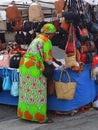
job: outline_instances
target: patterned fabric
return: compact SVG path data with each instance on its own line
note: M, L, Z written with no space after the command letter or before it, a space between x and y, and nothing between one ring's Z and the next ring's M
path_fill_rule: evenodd
M48 24L45 24L41 30L42 33L55 33L56 31L56 29L54 25L50 23L46 23Z
M47 100L46 83L47 85L46 79L42 73L43 69L44 71L44 66L43 61L52 61L52 45L50 40L44 36L42 35L38 35L31 43L27 50L26 54L23 57L20 62L19 70L20 74L20 81L19 94L19 98L17 114L20 118L33 121L39 122L47 120L47 114L46 116L47 106Z

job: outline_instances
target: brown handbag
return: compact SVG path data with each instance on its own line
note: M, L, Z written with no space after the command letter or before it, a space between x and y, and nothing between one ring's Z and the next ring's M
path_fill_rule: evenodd
M14 21L18 16L19 18L20 13L15 3L12 3L9 5L8 6L6 9L6 17L7 17L9 21Z
M20 12L18 8L15 3L11 3L6 9L6 16L8 20L8 22L9 22L11 26L14 31L21 31L23 28L23 23L24 21Z
M55 9L57 13L58 17L62 17L62 10L64 6L64 0L56 0L54 3Z
M62 70L60 76L59 81L56 81L55 84L56 95L58 99L72 100L74 97L75 92L76 88L76 82L71 82L70 76L67 70L63 70L63 72ZM68 79L68 81L66 82L62 82L61 79L63 74L66 74Z
M69 29L69 25L64 18L61 23L60 27L66 31L70 30Z
M55 94L55 81L52 79L48 79L47 82L47 95L49 96Z

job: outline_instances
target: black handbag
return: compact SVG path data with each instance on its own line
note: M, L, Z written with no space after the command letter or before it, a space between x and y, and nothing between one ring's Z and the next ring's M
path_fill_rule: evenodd
M24 21L23 30L25 32L30 32L28 31L32 30L33 27L32 22L26 21L25 23Z
M48 63L44 61L44 65L45 69L44 68L43 74L46 78L51 79L53 75L54 71L54 68L52 64L48 64Z
M54 66L51 64L49 64L43 60L44 64L44 69L43 74L46 78L51 79L53 75L54 70ZM37 43L37 47L39 51L40 56L42 57L38 44Z
M11 57L10 62L10 68L19 68L20 58L21 60L22 54L20 53L16 53L18 54L15 54Z

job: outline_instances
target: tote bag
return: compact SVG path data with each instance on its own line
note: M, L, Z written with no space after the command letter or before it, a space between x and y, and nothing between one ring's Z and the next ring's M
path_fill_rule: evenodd
M57 98L59 99L72 100L74 97L75 92L76 88L76 82L71 82L71 80L68 72L66 71L68 70L65 70L61 71L60 77L58 82L57 80L55 83L55 89ZM68 79L68 81L67 82L63 82L61 81L63 73L64 74L66 74Z
M5 91L9 91L11 88L11 81L9 73L7 67L4 67L3 70L3 79L2 90Z
M16 69L12 71L12 81L10 93L12 96L18 96L19 92L19 78L17 70Z

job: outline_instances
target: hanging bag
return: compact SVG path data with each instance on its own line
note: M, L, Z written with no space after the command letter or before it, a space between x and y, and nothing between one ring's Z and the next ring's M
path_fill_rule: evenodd
M11 88L11 81L9 73L7 67L4 67L3 70L3 79L2 90L5 91L9 91Z
M61 70L59 81L56 81L55 84L55 89L57 98L59 99L72 100L74 97L75 92L76 88L76 82L71 82L70 76L67 70L63 70L62 72ZM68 81L67 82L63 82L61 81L62 79L63 74L67 75Z
M16 69L12 71L12 83L10 93L12 96L18 96L19 92L19 78L17 70Z
M75 49L75 44L76 40L74 26L72 24L71 22L69 30L68 38L65 48L65 52L66 54L70 53L74 53Z

